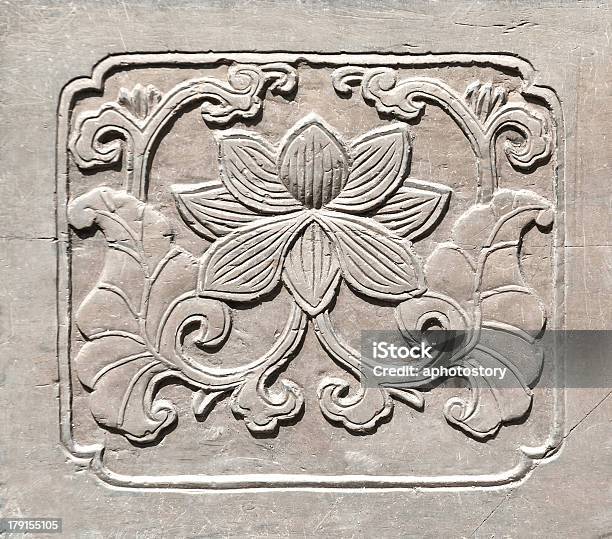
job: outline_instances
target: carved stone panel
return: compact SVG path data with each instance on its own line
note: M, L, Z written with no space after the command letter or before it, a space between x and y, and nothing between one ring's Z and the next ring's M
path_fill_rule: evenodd
M117 55L96 66L92 76L67 85L60 101L58 191L59 268L61 415L62 439L73 456L85 460L101 479L115 486L163 488L393 488L503 485L519 481L560 446L563 413L559 366L547 360L540 343L545 332L562 324L561 248L563 237L563 124L554 91L535 85L529 64L503 55L395 55L235 54ZM402 388L375 384L364 373L359 336L365 330L393 330L402 336L432 327L462 331L463 340L453 359L454 365L508 368L512 388L475 378L447 378ZM489 342L488 329L505 335Z

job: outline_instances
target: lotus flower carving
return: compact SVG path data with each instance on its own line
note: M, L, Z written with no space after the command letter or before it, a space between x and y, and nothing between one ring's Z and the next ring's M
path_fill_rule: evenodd
M307 393L314 390L323 417L353 433L370 433L394 412L395 400L421 410L430 384L424 376L401 386L374 379L369 361L339 329L341 318L331 315L341 282L362 301L393 306L399 335L412 342L431 327L465 332L448 361L452 366L503 365L514 383L510 393L489 380L466 379L471 393L449 399L443 409L447 421L481 441L495 435L503 424L522 419L530 410L533 388L543 368L537 341L546 324L546 312L538 295L523 276L520 257L522 237L534 224L544 231L552 227L554 212L551 202L531 191L500 188L494 175L478 174L476 203L464 209L453 223L446 223L446 241L437 236L420 250L427 262L419 258L412 244L431 232L442 219L451 197L451 188L411 177L412 136L405 121L391 121L357 134L348 124L338 131L313 112L272 138L249 129L212 129L218 149L218 176L171 186L181 218L191 230L211 243L200 242L198 254L187 250L162 212L143 195L148 166L135 176L127 170L124 190L100 186L71 200L66 212L73 229L98 228L106 237L108 249L98 281L76 310L75 323L85 340L74 361L80 382L89 392L89 405L96 422L137 442L157 441L178 419L178 411L172 402L156 397L166 379L177 380L193 390L192 411L202 421L226 395L232 412L255 435L273 435L281 424L296 421L307 404ZM548 148L548 132L536 113L515 112L503 91L488 84L473 83L463 101L448 87L425 79L397 80L386 70L367 71L341 68L336 89L360 76L365 98L399 120L414 119L426 101L406 99L426 91L469 125L476 156L486 155L493 164L495 127L520 116L534 128L522 135L545 133L533 143L515 147L508 154L534 164ZM94 140L100 114L123 117L141 146L125 146L132 166L140 149L149 148L145 131L163 123L173 92L163 97L153 86L137 86L80 123ZM293 298L284 328L274 331L270 347L234 359L231 338L242 339L235 302L252 302L276 291L283 284ZM201 97L232 95L231 105L217 105L226 125L233 117L252 118L261 103L259 95L270 75L293 85L292 71L274 64L260 73L254 66L239 68L238 73L252 73L253 87L227 87L205 78ZM336 371L325 372L315 389L285 376L284 369L301 350L309 324L326 355L349 376L341 378ZM78 151L87 139L73 135L73 155L83 157ZM112 156L102 153L99 162L112 162L119 154L115 144ZM499 343L490 337L492 330L504 335ZM179 88L191 97L191 82ZM104 147L95 143L90 149L101 152ZM432 366L447 359L432 357Z
M182 217L196 232L214 241L201 260L198 287L202 296L237 301L252 300L271 291L282 280L305 312L313 317L327 308L341 279L357 292L371 298L399 301L424 293L425 285L421 264L409 241L429 229L443 210L450 194L449 188L407 179L411 152L411 141L405 125L397 123L374 129L348 142L316 115L309 115L290 129L277 146L254 133L245 131L227 131L218 137L220 169L220 178L195 185L175 185L173 189Z

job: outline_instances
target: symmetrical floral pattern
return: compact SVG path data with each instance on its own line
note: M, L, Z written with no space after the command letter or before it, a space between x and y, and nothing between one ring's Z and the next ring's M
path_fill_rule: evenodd
M197 185L175 186L174 191L185 220L215 242L202 260L198 289L202 295L240 301L253 299L272 290L281 278L293 294L297 303L312 317L321 312L330 304L341 275L352 288L368 297L398 301L423 292L424 283L421 265L406 239L422 229L434 211L440 211L448 194L443 188L428 189L426 183L417 188L414 183L403 186L410 157L410 141L406 128L399 123L374 130L346 144L317 116L311 116L292 128L277 148L250 132L225 132L219 139L221 180ZM386 226L391 212L395 218L391 227Z
M525 169L546 160L552 146L549 126L535 111L508 101L506 89L476 82L461 96L439 81L428 79L400 80L390 68L341 68L332 77L336 91L345 93L357 82L366 101L395 119L350 140L316 114L307 115L278 139L265 139L254 130L216 130L220 176L197 183L176 185L172 189L181 218L194 232L212 242L199 257L178 246L166 218L145 199L151 140L159 138L175 107L200 98L205 122L221 125L237 118L253 118L260 110L266 89L288 94L298 84L295 69L283 64L232 67L227 84L208 78L185 82L166 96L152 86L121 89L118 100L79 118L70 145L76 164L83 168L116 162L124 149L128 172L124 189L96 188L70 201L67 218L75 229L100 228L109 245L102 274L75 314L76 324L85 340L75 360L77 375L89 392L90 409L99 424L141 443L155 440L178 419L174 404L156 398L159 385L170 377L193 389L193 412L203 419L223 396L229 395L229 406L252 433L273 433L282 422L296 419L304 407L306 389L279 374L300 348L307 326L311 324L323 350L353 378L325 377L315 391L324 417L352 432L371 432L393 411L394 400L422 409L425 382L402 388L368 384L361 367L364 359L339 336L329 315L342 280L362 301L380 301L395 306L398 329L409 338L432 323L440 328L464 330L466 336L450 362L456 365L504 365L509 369L514 388L503 393L489 381L467 380L471 388L469 399L452 398L443 411L449 422L480 440L494 435L502 424L522 418L531 406L531 391L543 365L536 342L546 322L545 307L521 274L519 251L524 231L534 224L544 230L553 222L551 202L530 191L499 189L494 146L500 131L517 130L523 141L505 149L512 166ZM408 177L413 141L404 120L417 118L427 103L438 102L465 132L479 164L478 199L453 225L450 241L438 244L425 262L416 255L412 244L433 230L444 217L452 193L448 187ZM284 329L267 352L232 368L211 367L191 352L197 350L209 355L220 354L233 326L230 303L254 301L271 293L283 284L295 300ZM505 333L507 338L488 342L487 329Z

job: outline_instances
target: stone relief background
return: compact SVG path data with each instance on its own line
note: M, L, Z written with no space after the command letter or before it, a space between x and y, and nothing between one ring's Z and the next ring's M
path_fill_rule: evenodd
M608 6L592 2L579 7L556 5L484 8L478 3L455 3L451 9L429 4L373 6L333 4L321 9L310 6L254 4L241 6L231 16L221 5L83 4L9 6L3 18L4 168L2 220L3 251L2 361L3 441L0 447L3 515L31 515L44 505L46 513L63 516L68 536L158 536L161 525L177 536L262 534L303 535L318 533L405 535L439 534L455 536L484 535L511 529L528 534L539 528L598 536L610 531L610 513L604 510L609 492L609 390L568 390L564 450L537 469L526 482L504 489L380 492L263 492L208 495L170 492L141 493L109 489L66 456L58 441L58 382L56 364L55 245L67 239L53 228L56 101L65 82L90 72L91 66L110 53L221 50L288 50L406 52L509 52L528 59L537 68L536 80L557 90L564 111L566 195L565 224L566 326L572 328L608 328L609 298L609 148L604 137L610 128L601 112L610 103L606 32L610 20ZM308 455L284 445L283 433L272 439L255 439L225 411L223 426L232 425L232 434L254 445L245 452L291 456L286 463L309 470L327 454L330 469L361 473L399 464L384 453L399 454L402 448L415 456L409 468L426 474L436 454L438 470L498 471L501 455L510 454L516 439L505 428L486 446L449 427L440 412L445 399L440 397L432 414L413 413L406 406L396 406L395 414L415 433L418 423L434 427L421 437L399 441L392 431L376 456L367 445L374 437L358 437L360 447L345 449L356 438L326 422L312 402L309 408L318 413L301 418L328 429L337 447L315 447ZM179 119L160 147L150 181L157 189L154 202L167 211L173 224L182 222L170 193L172 183L196 183L211 177L215 162L194 157L191 148L198 143L214 156L216 142L202 128L197 109ZM192 437L170 433L183 447L162 444L138 449L116 436L108 454L119 472L192 473L192 451L218 456L219 430L185 414L180 423ZM473 158L442 112L430 112L414 137L410 177L469 189L474 184L459 173ZM260 124L239 126L277 142L285 131L306 115L299 99L265 104L271 117ZM165 89L188 77L167 72L144 73L116 73L105 97L89 96L83 110L92 110L143 80ZM359 123L348 122L348 113L324 118L350 141L378 124L376 110L363 106ZM78 240L96 244L96 253L75 274L75 287L82 296L91 286L103 256L104 241L90 236ZM553 290L535 262L548 247L531 236L526 239L534 287L550 303ZM546 172L537 172L529 188L548 198ZM198 236L182 227L180 243L191 250L201 244ZM101 184L99 175L84 175L77 196ZM74 424L92 434L100 432L85 412ZM169 388L170 396L188 411L191 396ZM121 185L120 171L104 172L106 185ZM321 88L315 71L302 77L311 90ZM517 426L521 435L538 437L542 432L524 425ZM315 338L304 346L307 357L317 357ZM465 80L490 80L471 72L456 84L465 89ZM513 185L514 173L508 165L499 174ZM468 204L472 194L455 188L458 200ZM176 452L184 457L182 470L172 466ZM448 134L447 147L439 146L440 130ZM433 248L431 236L414 248ZM247 469L263 466L261 460L242 464ZM337 307L349 292L341 287ZM262 316L256 309L246 327ZM329 96L319 95L315 105L321 106ZM210 73L225 79L223 68ZM456 161L443 167L448 154ZM283 20L281 42L276 31ZM225 467L211 459L204 464ZM291 303L287 291L280 300ZM169 37L167 25L177 30ZM356 106L355 96L345 106Z
M550 372L544 372L537 340L544 328L560 326L562 276L555 269L561 262L563 180L557 147L563 144L563 124L555 94L533 85L530 66L502 56L432 57L416 60L385 55L327 58L254 55L226 59L127 55L114 64L135 63L129 74L103 80L103 97L82 100L82 83L64 92L68 137L58 145L58 161L68 158L66 192L60 175L59 200L66 200L70 247L60 257L61 282L67 283L70 334L62 334L62 395L65 442L75 455L88 456L95 441L105 446L92 465L110 483L139 484L138 476L159 475L158 484L210 484L247 485L306 484L323 487L357 484L394 484L445 484L504 484L521 478L542 458L558 450L563 401ZM472 379L454 391L443 386L424 393L425 380L408 390L369 386L359 369L359 331L373 329L420 330L431 321L454 330L470 329L456 355L458 365L509 365L516 388L508 392ZM481 330L501 329L508 337L492 343ZM438 437L450 448L443 455L430 452ZM445 420L478 442L446 432ZM208 60L231 66L208 75ZM91 420L110 431L103 440ZM411 172L413 159L422 168L420 177ZM395 459L399 438L405 459ZM505 423L513 423L512 432L498 432ZM361 66L398 63L399 68ZM228 412L244 420L247 432Z

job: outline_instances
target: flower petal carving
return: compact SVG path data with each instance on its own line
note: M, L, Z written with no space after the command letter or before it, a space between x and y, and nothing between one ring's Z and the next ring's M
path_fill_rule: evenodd
M406 127L400 124L393 124L391 126L375 129L356 139L351 146L351 152L353 159L351 170L347 182L339 195L327 206L331 209L353 213L362 213L381 205L402 183L408 166L411 148Z
M212 180L197 184L183 184L171 186L179 212L185 223L196 233L212 241L225 235L236 229L262 217L236 200L219 181Z
M335 135L331 131L317 116L312 115L307 118L304 123L290 132L287 140L283 143L279 163L280 179L295 199L310 208L319 208L328 203L340 193L346 182L349 172L349 157L346 150Z
M162 99L162 95L158 89L152 85L145 86L138 84L131 91L125 88L120 88L117 100L118 104L125 108L132 116L139 120L143 120L152 114L154 110Z
M300 209L303 207L287 190L278 177L275 151L270 145L250 133L234 132L223 136L218 139L221 170L221 178L228 191L240 202L249 208L264 214L282 214Z
M221 297L226 300L249 301L271 291L279 282L284 258L292 240L303 226L307 218L303 216L290 215L288 216L262 219L251 224L236 230L214 243L201 259L198 289L201 294L208 297Z
M466 103L473 111L479 119L482 124L485 124L488 119L492 114L506 103L508 98L508 93L506 88L500 85L495 85L491 82L483 83L477 79L467 87L465 93L465 99Z
M329 235L334 238L334 243L341 266L343 276L351 287L369 297L394 301L399 301L420 294L424 289L424 280L419 261L407 242L381 225L372 220L326 211L319 222Z
M332 299L340 278L340 267L332 246L328 237L321 227L316 223L311 223L298 237L288 253L284 266L283 279L293 294L296 301L304 311L313 316L324 310Z
M431 183L415 180L406 181L390 199L380 208L374 216L376 220L401 236L412 241L427 234L437 223L447 209L452 190L444 185Z

